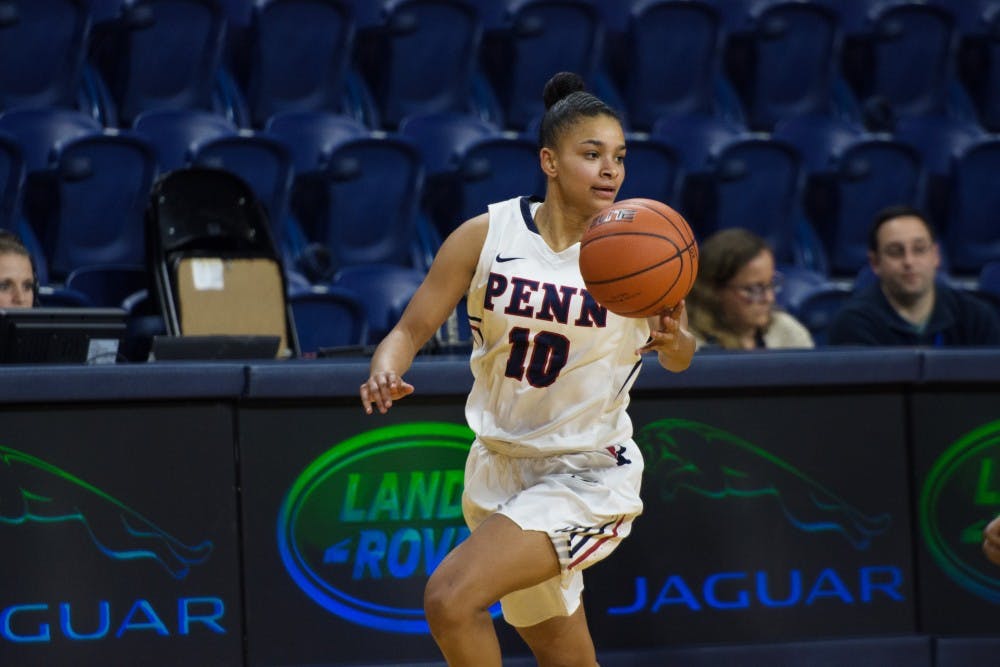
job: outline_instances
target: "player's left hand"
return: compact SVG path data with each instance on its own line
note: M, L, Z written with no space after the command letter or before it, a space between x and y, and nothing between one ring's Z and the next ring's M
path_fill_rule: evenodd
M675 306L662 312L650 319L651 332L649 341L643 346L636 350L637 354L654 351L668 355L678 352L690 334L683 329L682 325L685 309L685 303L683 300Z

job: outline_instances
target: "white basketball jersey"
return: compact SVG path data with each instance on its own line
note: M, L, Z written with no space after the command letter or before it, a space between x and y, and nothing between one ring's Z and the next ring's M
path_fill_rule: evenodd
M534 456L600 449L631 438L633 428L627 414L629 391L640 369L640 356L635 353L650 337L647 320L618 316L599 306L587 292L578 267L579 243L555 253L540 236L532 218L537 205L522 197L489 205L489 229L468 296L468 311L473 333L471 362L474 384L466 405L466 417L471 428L488 448L515 456Z

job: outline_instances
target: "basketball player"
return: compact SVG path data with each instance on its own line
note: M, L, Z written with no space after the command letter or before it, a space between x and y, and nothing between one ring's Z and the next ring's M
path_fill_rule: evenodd
M33 266L29 252L17 236L12 233L0 229L0 308L31 308L34 304L36 281Z
M384 412L415 389L402 378L420 348L440 327L466 292L474 339L471 361L474 380L465 415L476 436L466 464L463 509L472 534L449 554L429 578L423 603L432 634L450 666L501 667L500 649L488 608L500 599L505 619L519 631L541 666L595 667L596 654L581 604L582 570L608 555L626 535L642 507L639 492L643 463L626 410L642 352L655 351L663 368L679 373L688 367L696 344L687 330L683 304L650 319L628 319L605 311L586 292L578 267L579 241L591 217L614 201L624 176L625 141L619 117L604 102L585 92L579 76L561 72L545 86L546 112L540 126L540 165L548 180L544 202L520 198L492 204L487 212L464 223L445 240L427 276L398 323L374 351L369 378L359 388L365 412Z

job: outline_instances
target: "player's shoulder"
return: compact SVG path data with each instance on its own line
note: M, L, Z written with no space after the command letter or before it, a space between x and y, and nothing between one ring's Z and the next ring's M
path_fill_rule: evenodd
M445 241L444 246L464 248L477 253L484 245L489 229L489 213L482 213L467 220L453 230Z

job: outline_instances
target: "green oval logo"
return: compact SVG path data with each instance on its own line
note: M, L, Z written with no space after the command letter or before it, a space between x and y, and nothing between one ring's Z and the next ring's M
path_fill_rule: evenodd
M334 445L301 473L290 489L280 511L277 529L278 546L284 565L296 584L318 604L340 617L365 626L393 632L429 633L421 604L425 580L447 553L469 535L461 510L465 461L474 435L466 426L437 422L422 422L376 428Z
M951 579L972 593L993 602L1000 603L1000 570L987 561L981 550L982 532L986 522L1000 510L1000 471L996 465L1000 457L1000 421L994 421L971 431L949 447L935 463L924 484L920 498L919 521L925 542L933 558Z

